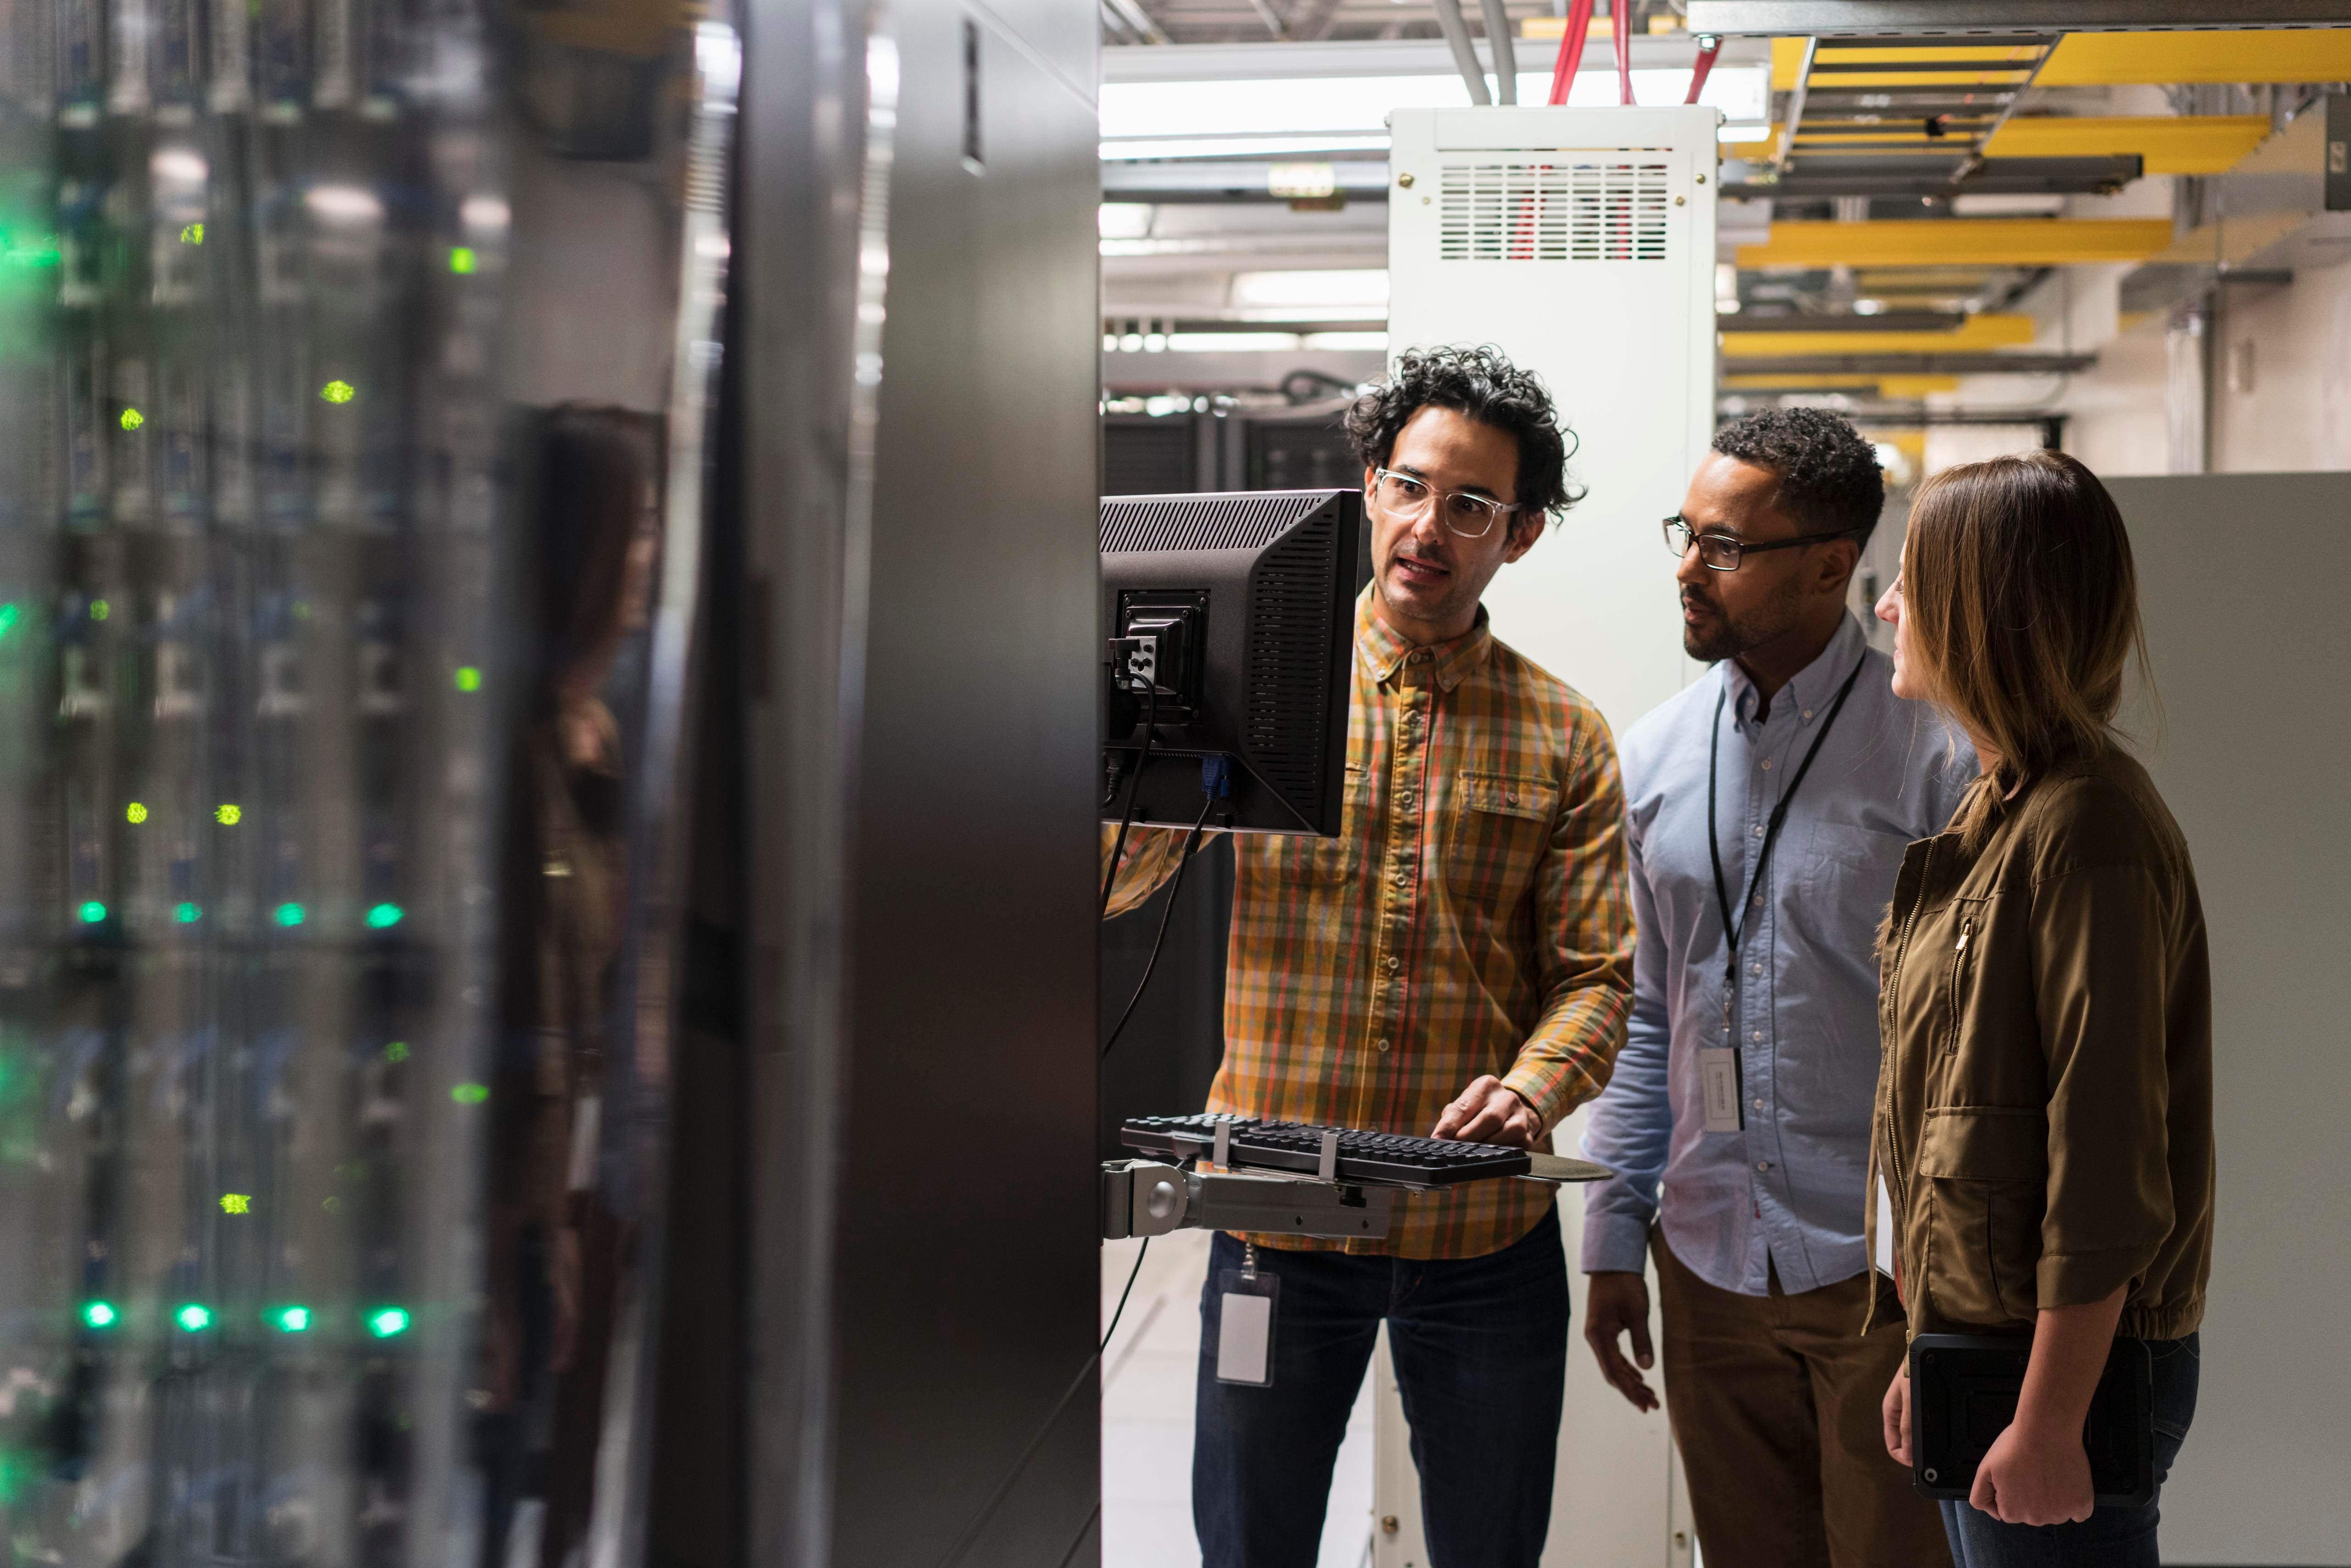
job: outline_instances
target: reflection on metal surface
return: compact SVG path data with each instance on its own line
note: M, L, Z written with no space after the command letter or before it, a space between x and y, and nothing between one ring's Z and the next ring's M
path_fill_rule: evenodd
M61 1568L258 1563L621 1568L649 1396L642 1371L665 1166L676 785L699 563L704 431L728 245L722 182L738 71L728 30L640 0L492 19L465 6L26 0L0 9L0 1531L22 1558Z

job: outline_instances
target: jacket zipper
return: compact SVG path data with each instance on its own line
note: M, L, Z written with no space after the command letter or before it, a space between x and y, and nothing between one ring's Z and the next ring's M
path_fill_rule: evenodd
M1894 1001L1907 960L1908 945L1931 885L1937 841L1929 841L1928 855L1922 867L1917 892L1896 940L1894 968L1895 987L1888 991L1888 1006ZM1894 1177L1892 1207L1898 1225L1907 1210L1907 1179L1901 1166L1897 1140L1890 1135L1886 1142L1887 1161ZM1886 1073L1889 1134L1899 1122L1897 1072ZM1898 1231L1894 1242L1898 1252L1901 1239Z

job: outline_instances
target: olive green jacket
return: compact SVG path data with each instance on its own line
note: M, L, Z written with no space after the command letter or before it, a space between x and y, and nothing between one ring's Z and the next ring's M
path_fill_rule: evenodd
M2095 1302L2128 1286L2118 1333L2158 1340L2181 1337L2199 1327L2210 1268L2214 1195L2210 1004L2206 930L2184 837L2142 768L2117 749L2053 768L2006 805L1976 852L1953 831L1911 844L1897 881L1882 957L1881 1062L1871 1162L1886 1185L1910 1333L2030 1332L2038 1310ZM1868 1221L1876 1251L1875 1181Z

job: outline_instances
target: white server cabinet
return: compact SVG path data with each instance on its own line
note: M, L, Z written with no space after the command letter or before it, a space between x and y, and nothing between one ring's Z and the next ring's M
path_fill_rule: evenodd
M1495 108L1394 110L1389 242L1391 351L1439 344L1491 343L1542 376L1581 443L1570 468L1589 495L1533 552L1500 574L1486 595L1496 634L1593 699L1621 730L1687 681L1671 561L1660 538L1659 520L1677 510L1690 474L1711 437L1715 385L1714 287L1718 110L1679 106L1653 109Z
M1592 698L1619 732L1686 684L1699 668L1684 655L1673 562L1661 539L1660 519L1675 512L1714 428L1717 110L1699 107L1595 110L1513 108L1395 110L1391 119L1391 351L1439 344L1492 343L1543 378L1580 442L1570 469L1589 494L1529 556L1502 571L1486 595L1496 634ZM1604 1383L1581 1337L1583 1294L1579 1272L1547 1568L1689 1568L1695 1556L1678 1469L1663 1414L1638 1415ZM1384 1354L1376 1364L1374 1561L1378 1568L1428 1568L1407 1431ZM1570 1189L1560 1210L1572 1270L1581 1248L1582 1202ZM1560 1150L1573 1153L1584 1119L1579 1113L1556 1135Z

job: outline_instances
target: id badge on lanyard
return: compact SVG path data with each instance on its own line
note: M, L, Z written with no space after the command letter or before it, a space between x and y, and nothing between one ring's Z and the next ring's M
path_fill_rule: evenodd
M1742 1131L1743 1123L1740 1106L1740 1062L1736 1047L1727 1045L1701 1048L1698 1053L1704 1113L1704 1131L1710 1134ZM1724 996L1724 1038L1731 1040L1733 980L1726 975Z

